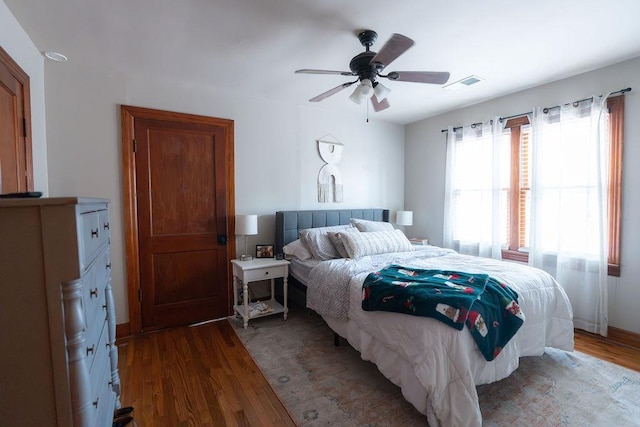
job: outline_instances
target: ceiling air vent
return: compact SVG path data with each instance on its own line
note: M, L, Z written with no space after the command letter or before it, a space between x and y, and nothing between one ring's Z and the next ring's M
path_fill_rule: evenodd
M483 78L473 75L471 75L462 79L444 86L443 89L454 91L462 88L467 87L480 82L484 80Z

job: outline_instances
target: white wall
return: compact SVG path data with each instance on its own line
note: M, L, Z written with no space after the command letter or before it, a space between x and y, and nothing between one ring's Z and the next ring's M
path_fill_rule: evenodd
M450 125L457 126L487 120L495 116L507 116L531 111L533 106L552 106L632 86L633 91L625 95L625 115L623 161L623 184L621 246L621 277L609 277L609 318L611 326L640 333L640 310L636 310L640 297L640 284L636 278L640 275L640 263L636 262L640 249L640 227L637 220L640 213L640 194L636 186L640 179L640 169L636 167L640 162L640 57L622 63L454 111L408 125L406 129L405 154L405 208L414 211L414 226L407 229L407 234L429 238L436 245L442 244L442 240L445 170L445 134L440 131Z
M366 124L364 114L349 117L319 108L278 103L266 99L242 98L208 88L174 81L162 81L146 76L107 73L86 67L78 61L71 60L63 64L47 62L45 72L49 181L50 195L79 195L111 198L113 285L118 324L128 321L128 313L125 268L122 187L120 104L225 118L235 121L235 176L236 214L259 214L259 236L250 236L248 245L275 243L275 211L293 209L380 207L395 210L403 207L404 191L404 126L372 121ZM345 187L343 203L317 203L317 174L323 163L318 154L316 140L329 133L346 145L340 167ZM238 238L237 247L241 253L245 241Z
M45 111L44 92L44 57L37 49L29 37L6 6L4 2L0 0L0 45L30 78L31 127L34 179L34 190L43 192L45 196L48 192L47 175Z

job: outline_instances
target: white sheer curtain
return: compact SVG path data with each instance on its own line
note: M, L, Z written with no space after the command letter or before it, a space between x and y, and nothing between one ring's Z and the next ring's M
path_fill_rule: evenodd
M445 186L444 246L452 248L461 253L501 259L501 244L506 238L505 234L506 214L506 188L509 182L509 160L503 156L509 155L508 137L503 139L503 125L497 117L490 122L454 129L449 126L447 137L446 177Z
M594 97L592 101L584 101L552 109L535 108L533 112L531 154L531 215L529 264L550 272L565 290L573 306L575 327L606 336L608 323L607 314L607 258L608 254L607 197L609 143L606 121L606 97Z

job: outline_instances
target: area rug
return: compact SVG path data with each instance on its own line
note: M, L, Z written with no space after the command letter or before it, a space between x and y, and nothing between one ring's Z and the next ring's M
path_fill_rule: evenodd
M333 333L320 317L294 307L285 322L280 315L251 320L246 331L239 320L230 318L231 323L247 349L273 388L300 426L427 426L426 418L404 399L400 389L384 377L372 363L362 360L359 354L343 339L339 347L333 346ZM496 383L477 387L484 426L638 426L640 422L640 373L626 369L579 352L568 352L548 348L543 356L522 358L518 369L509 377Z

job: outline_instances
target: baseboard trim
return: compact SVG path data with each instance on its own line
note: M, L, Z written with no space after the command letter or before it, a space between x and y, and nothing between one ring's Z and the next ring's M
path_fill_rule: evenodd
M128 321L127 323L117 324L116 327L116 342L125 338L127 338L131 335L130 330L130 324Z
M622 329L617 328L609 326L607 340L620 344L640 349L640 334Z

